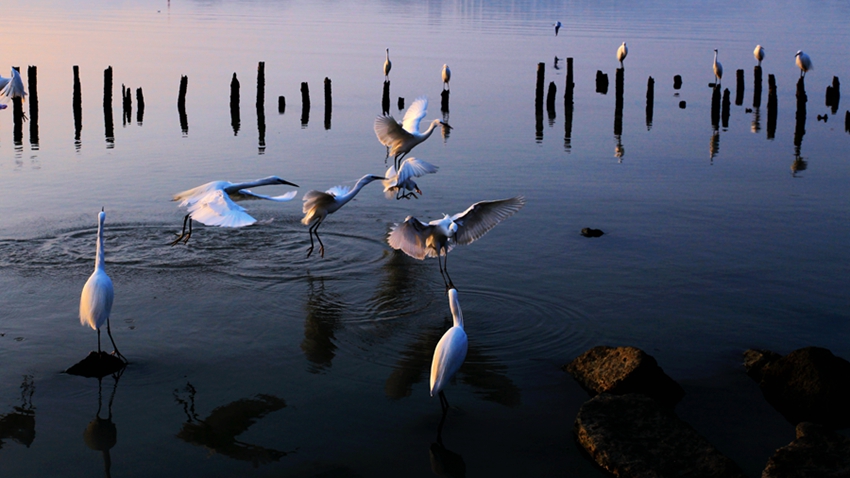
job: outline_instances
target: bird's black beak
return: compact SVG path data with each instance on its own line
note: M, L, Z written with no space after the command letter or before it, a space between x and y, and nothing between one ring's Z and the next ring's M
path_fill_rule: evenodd
M281 180L281 184L283 184L290 185L296 187L300 187L296 184L285 180Z
M446 123L442 123L442 125L446 128L450 130L454 128L453 127Z

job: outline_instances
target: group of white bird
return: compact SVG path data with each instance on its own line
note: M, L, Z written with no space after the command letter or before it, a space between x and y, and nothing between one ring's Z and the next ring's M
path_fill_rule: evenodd
M796 65L801 71L801 77L804 77L806 72L813 69L813 65L811 59L808 54L804 53L802 50L798 50L795 55L795 61ZM723 65L717 60L718 54L718 50L714 48L714 54L713 71L718 84L723 77ZM761 67L762 60L765 58L765 49L760 45L756 45L753 54L754 58L758 61L758 66Z

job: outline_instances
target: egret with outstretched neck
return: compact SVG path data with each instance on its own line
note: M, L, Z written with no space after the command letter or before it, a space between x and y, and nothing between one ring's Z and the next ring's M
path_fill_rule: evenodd
M314 234L320 245L321 257L324 257L324 247L317 230L328 215L336 211L356 196L363 187L373 181L386 179L385 177L368 174L359 179L352 190L345 186L336 186L324 192L312 190L303 195L303 211L305 215L301 222L309 227L311 245L307 257L311 255L314 249Z
M105 271L104 248L104 231L105 213L102 209L98 216L98 225L95 269L86 282L81 293L79 313L81 325L88 325L97 331L98 337L98 357L101 352L100 329L105 322L107 326L107 332L114 348L114 353L122 359L126 360L118 350L111 333L109 320L114 298L114 292L112 280Z
M801 71L801 77L804 77L808 71L813 69L813 65L811 59L807 54L800 50L796 52L795 56L796 60L796 64Z
M192 219L206 225L235 228L254 224L257 220L249 215L244 208L235 203L239 201L261 199L282 202L291 201L297 194L294 190L283 195L271 197L255 193L248 188L267 185L289 185L297 187L299 186L276 176L271 176L257 180L239 183L234 183L227 181L213 181L183 192L174 195L172 201L181 201L178 207L187 207L188 212L184 218L182 232L170 245L174 245L181 241L187 243L192 233ZM188 234L186 230L187 221L189 227Z
M442 336L435 349L432 361L430 379L430 396L439 395L444 420L449 405L445 396L444 389L460 368L466 357L468 349L468 339L464 327L462 311L459 303L457 290L452 286L448 291L450 309L453 317L453 326Z
M394 165L390 166L385 175L386 179L383 182L385 196L389 199L395 195L396 199L406 198L404 199L417 198L416 193L423 194L414 180L415 177L420 177L426 174L437 173L438 167L428 162L411 157L404 160L397 172Z
M379 141L389 148L388 155L394 157L396 168L400 167L399 161L417 145L429 138L437 126L452 127L440 119L434 119L426 130L420 133L420 123L427 113L428 100L424 96L415 100L407 110L400 125L391 115L383 115L376 118L374 124L374 130Z

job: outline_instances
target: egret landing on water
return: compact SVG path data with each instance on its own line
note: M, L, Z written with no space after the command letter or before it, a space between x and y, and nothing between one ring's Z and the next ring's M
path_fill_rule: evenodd
M441 75L444 86L444 90L447 90L451 88L449 88L449 84L451 77L451 71L447 64L443 64Z
M88 325L97 331L98 337L98 356L101 352L100 337L100 328L105 322L107 326L107 332L112 343L116 355L126 361L123 356L118 350L111 333L109 321L114 295L113 283L105 271L104 250L104 235L103 230L105 219L105 213L102 209L98 216L98 226L95 269L86 282L81 293L79 314L81 325Z
M390 61L389 54L389 50L387 47L386 52L386 59L383 66L383 70L385 77L385 81L388 81L388 76L390 71L392 67L392 62Z
M525 199L521 196L512 198L475 203L466 210L452 216L446 215L441 219L434 220L426 224L414 217L408 216L403 223L394 226L388 236L388 244L395 249L400 249L410 256L422 260L426 257L437 257L441 273L447 286L454 287L447 270L447 254L457 245L465 245L474 242L502 221L515 213L525 205ZM444 261L439 258L445 256Z
M420 123L427 113L428 100L424 96L415 100L406 111L401 125L390 115L378 116L374 123L374 130L379 141L389 148L387 157L393 156L397 170L400 166L399 161L417 145L429 138L437 126L444 126L451 129L449 125L440 119L434 119L424 133L419 132Z
M801 71L801 77L805 76L806 72L813 69L813 65L811 59L807 54L800 50L796 52L795 56L796 58L796 64Z
M621 68L623 68L623 62L626 57L628 54L628 48L626 44L626 42L623 42L617 51L617 59L620 63Z
M396 199L406 198L404 199L417 198L415 193L422 194L413 178L437 172L438 167L431 164L425 161L411 157L404 160L397 173L394 165L390 166L385 175L386 178L383 182L385 196L389 199L395 196Z
M754 57L758 62L758 66L761 66L761 63L764 58L765 54L765 50L761 45L757 45L754 50L753 53Z
M443 415L438 430L438 440L441 433L442 427L449 405L443 390L462 365L466 357L468 348L468 339L464 329L463 317L456 289L452 287L448 291L449 303L453 319L453 326L442 336L435 349L431 366L430 383L430 396L439 395Z
M562 25L563 24L559 21L556 21L553 25L555 28L555 35L557 36Z
M714 49L714 58L713 69L717 82L715 85L716 87L722 78L723 72L723 68L721 63L717 61L718 51L717 49Z
M307 257L311 255L314 249L313 234L319 242L321 256L324 257L324 247L317 230L327 216L340 208L356 196L365 185L375 180L385 180L385 177L370 174L362 177L351 190L345 186L336 186L325 192L314 190L307 192L303 197L303 211L305 215L301 222L309 227L311 245Z
M262 199L280 202L291 201L297 193L293 191L280 196L271 197L254 193L247 188L259 186L280 184L298 187L297 185L275 176L271 176L253 181L240 183L233 183L226 181L213 181L175 195L172 201L182 201L178 207L188 207L188 212L184 218L182 233L170 245L174 245L182 240L187 243L192 233L192 219L206 225L236 228L254 224L257 220L249 215L243 207L239 206L234 202L252 199ZM188 234L186 230L187 220L189 225Z

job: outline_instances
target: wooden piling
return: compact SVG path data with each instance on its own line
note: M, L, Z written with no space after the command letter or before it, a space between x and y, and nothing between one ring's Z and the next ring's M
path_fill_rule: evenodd
M537 114L542 115L543 109L544 82L545 76L545 63L539 62L537 68L536 78L535 97L535 110Z
M646 104L646 121L647 131L651 130L653 120L654 106L654 88L655 80L650 76L647 81Z
M753 108L759 108L761 103L762 85L762 68L758 65L754 67L754 83Z
M82 117L82 112L81 85L78 65L73 65L73 94L72 105L74 117L75 129L75 145L76 149L80 149L81 143Z
M573 57L568 57L566 61L567 61L567 72L565 86L565 105L567 101L571 104L573 103L574 87L573 61Z
M137 123L140 127L143 123L145 105L143 91L141 87L136 89L137 114Z
M597 70L596 75L596 92L604 95L608 93L609 82L608 75L603 73L601 70Z
M767 117L768 115L767 124L767 139L773 139L775 135L778 111L778 106L777 89L774 74L768 74L768 90Z
M279 96L278 99L278 110L279 114L285 114L286 104L285 96Z
M614 124L614 135L618 137L622 135L624 90L624 68L617 68L615 75L615 101Z
M731 102L731 96L730 89L726 88L723 93L722 105L721 114L722 128L728 128L729 122Z
M845 132L846 132L850 133L850 111L846 111L845 116Z
M256 102L255 106L259 109L260 108L264 108L264 100L265 96L264 92L265 86L265 65L263 61L258 63L257 76L257 91Z
M827 86L826 91L825 105L831 108L832 114L836 114L837 112L840 101L840 83L838 77L834 76L833 80L831 85Z
M554 82L550 82L547 93L546 100L546 104L548 115L553 119L556 113L555 106L556 90L556 86Z
M307 82L302 82L300 89L302 101L302 110L301 121L302 127L307 125L309 121L309 116L311 104L310 105L309 88Z
M111 65L104 70L103 108L104 112L105 138L107 144L107 148L114 148L114 126L112 102L113 76L113 70Z
M743 105L744 92L745 88L745 75L743 69L737 69L736 72L736 94L735 105L739 106Z
M445 89L441 91L441 111L444 115L449 113L449 109L450 91Z
M681 89L682 85L682 79L681 75L675 75L673 79L673 86L674 90L678 90Z
M38 122L38 104L37 81L37 66L29 65L27 71L28 91L29 111L30 143L33 150L38 150L39 141Z
M397 107L399 111L403 110L405 107L405 98L403 97L398 97L397 103Z
M332 84L331 80L327 77L325 77L324 82L324 124L325 130L331 130L332 105Z
M185 105L188 83L188 77L182 74L179 88L178 101L178 110L182 133L184 137L188 136L188 117L186 111Z
M386 115L390 115L390 81L388 80L383 82L382 103L382 114Z
M794 144L797 149L797 154L799 157L799 151L805 131L805 125L807 113L806 109L807 97L805 89L805 84L804 77L801 76L798 81L796 87L796 102L795 125Z
M711 122L713 129L717 130L719 128L720 120L721 93L719 88L715 87L712 91L711 106Z

